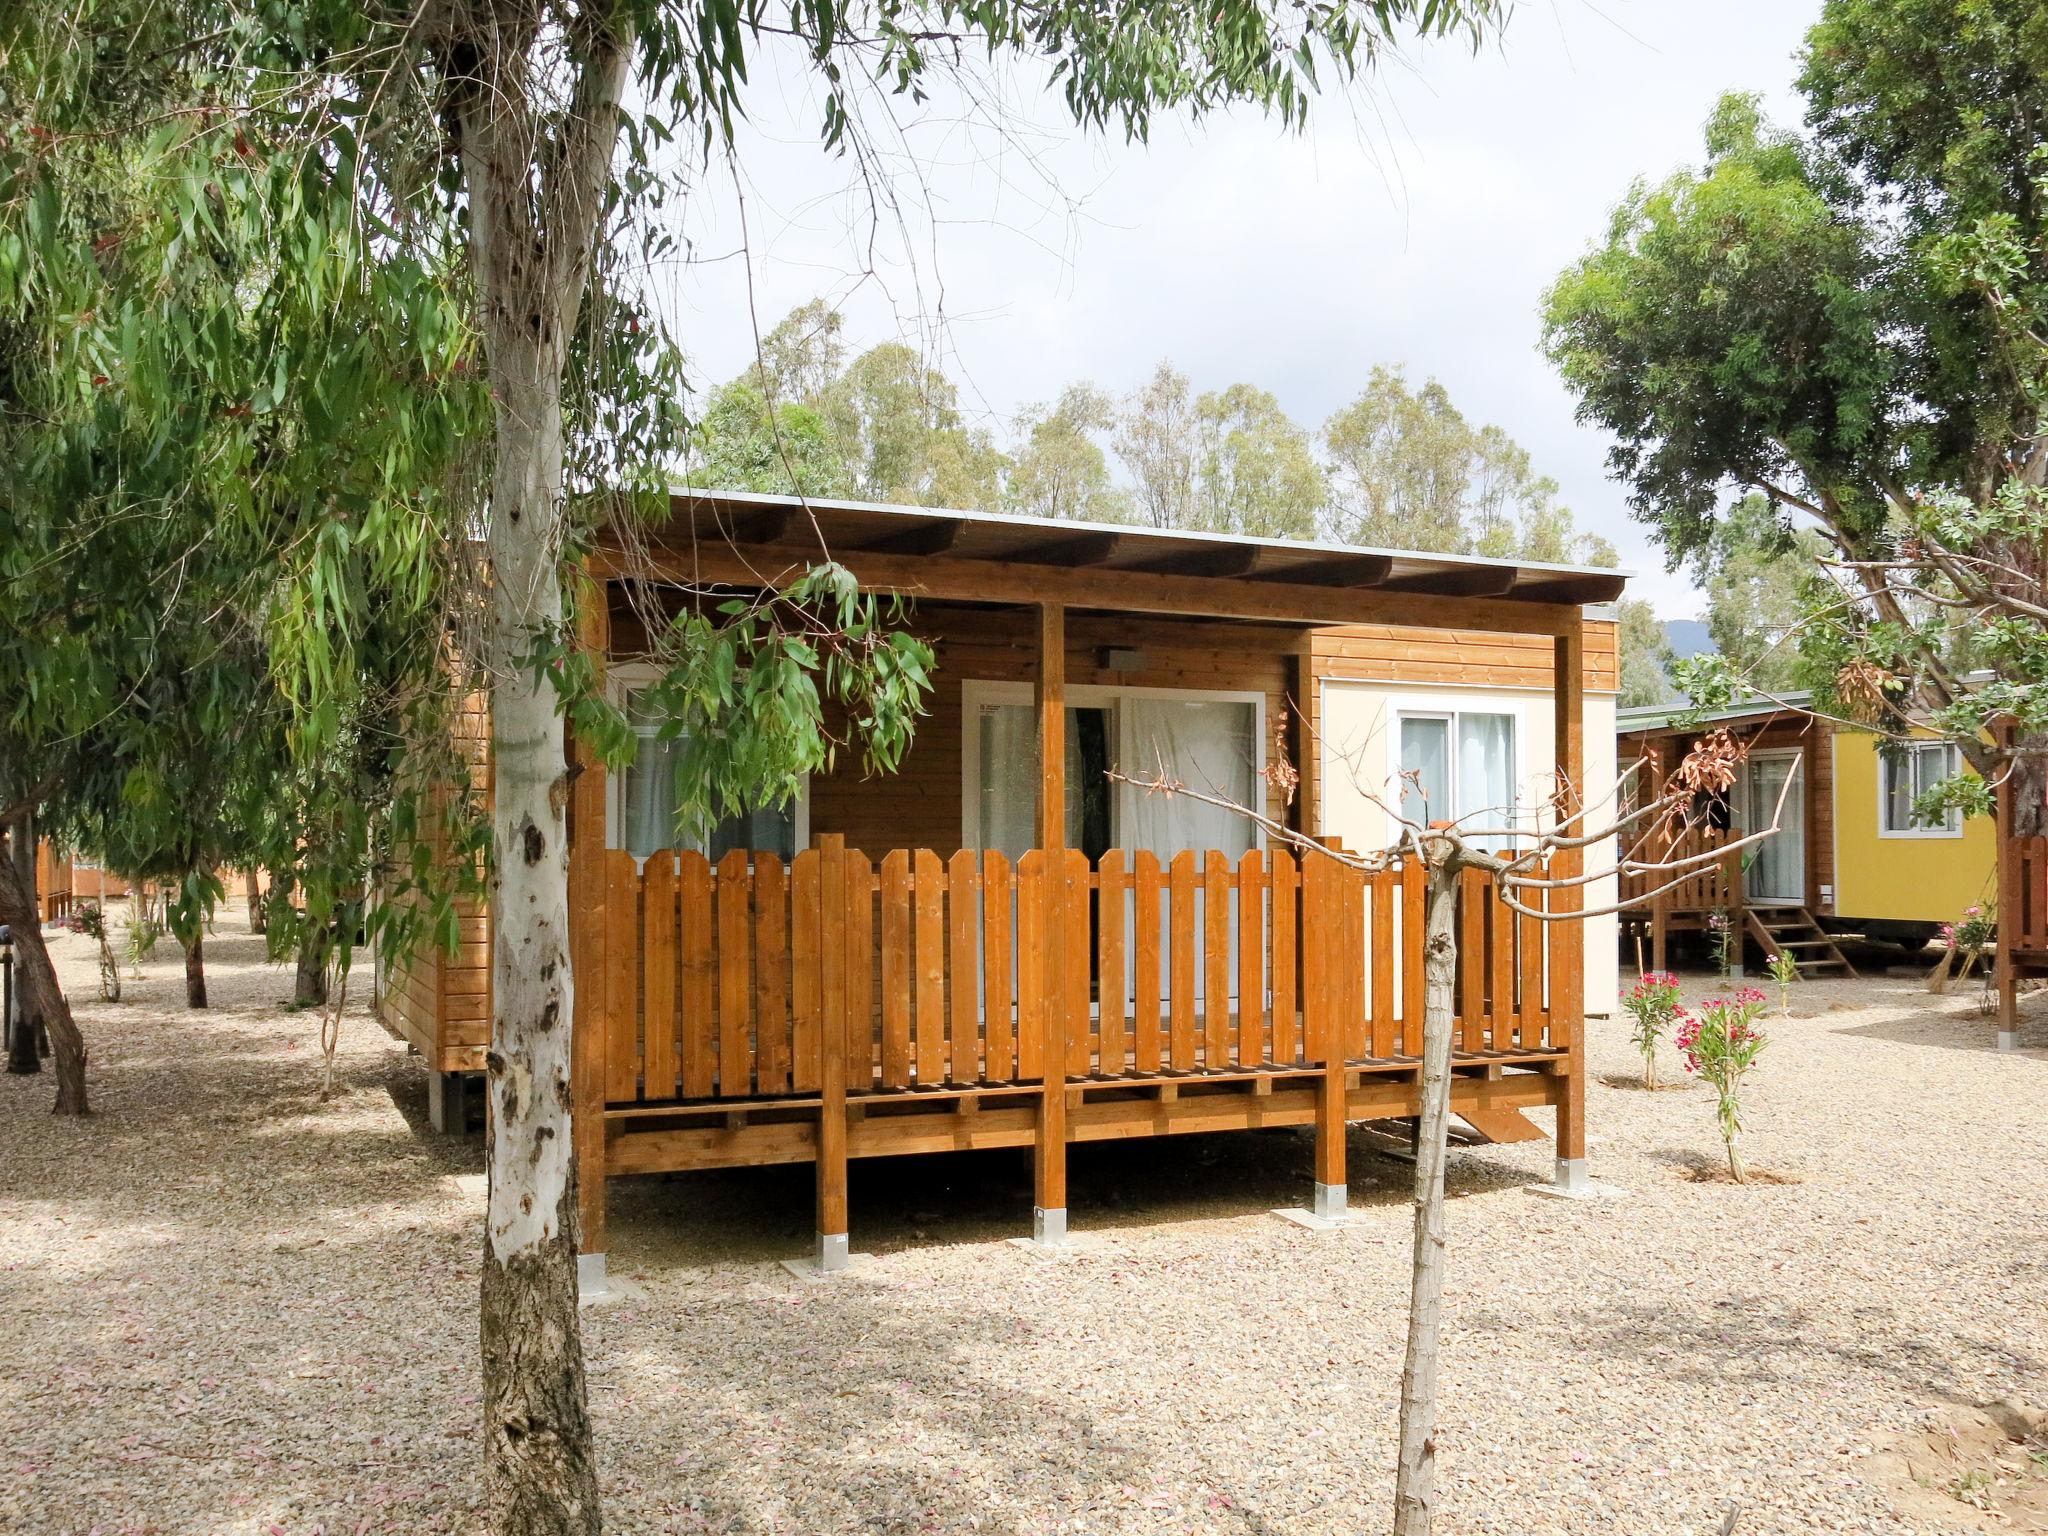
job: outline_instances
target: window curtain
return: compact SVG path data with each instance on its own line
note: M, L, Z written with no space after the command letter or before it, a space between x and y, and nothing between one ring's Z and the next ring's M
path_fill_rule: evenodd
M637 858L644 858L656 851L676 846L675 758L679 746L653 740L653 728L638 729L639 740L635 756L623 773L621 789L622 822L618 844Z
M1440 717L1404 716L1400 721L1401 814L1407 819L1424 822L1451 819L1456 815L1451 792L1450 749L1450 720Z
M1509 829L1515 826L1513 767L1513 716L1502 714L1462 713L1458 718L1457 776L1458 782L1456 815L1469 830ZM1511 837L1479 838L1483 845L1495 851L1511 845Z
M1255 708L1245 703L1128 697L1118 701L1118 757L1121 771L1144 781L1162 774L1193 789L1254 808L1259 805L1255 755ZM1120 782L1117 786L1117 844L1127 849L1149 849L1164 863L1181 850L1220 850L1234 859L1256 846L1256 830L1244 815L1181 795L1171 795Z
M1014 864L1034 843L1038 750L1032 705L982 705L977 723L979 768L977 819L980 848L998 850Z

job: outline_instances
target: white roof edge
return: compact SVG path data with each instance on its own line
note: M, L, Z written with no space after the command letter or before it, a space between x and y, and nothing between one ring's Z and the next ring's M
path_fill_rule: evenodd
M976 522L987 526L1068 530L1281 549L1332 556L1378 555L1492 569L1505 568L1564 576L1608 576L1632 579L1637 573L1630 568L1526 561L1430 551L1332 543L1075 519L1050 520L1018 514L733 490L672 484L671 497L694 497L794 509L805 507Z

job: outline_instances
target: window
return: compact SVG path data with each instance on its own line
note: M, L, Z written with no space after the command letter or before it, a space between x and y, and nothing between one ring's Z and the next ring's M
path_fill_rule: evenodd
M623 682L624 709L640 742L632 763L612 776L608 845L644 858L663 849L695 849L715 863L734 849L775 853L787 863L807 840L808 784L789 803L721 817L706 828L677 828L675 770L684 742L657 740L660 720L637 706L637 690Z
M1474 829L1506 828L1516 825L1514 761L1515 717L1509 713L1457 712L1401 714L1398 724L1396 768L1401 775L1401 814L1414 819L1466 821Z
M1148 849L1164 860L1183 850L1219 850L1234 858L1259 845L1257 829L1239 813L1182 796L1157 793L1106 778L1112 766L1148 780L1162 772L1194 789L1244 805L1263 804L1261 698L1183 690L1077 687L1069 689L1066 734L1066 843L1096 859L1109 848ZM969 682L964 688L970 728L963 765L968 824L963 839L969 846L1000 850L1014 860L1034 844L1038 763L1034 711L1028 686Z
M1915 819L1913 807L1921 795L1960 773L1960 753L1952 743L1918 742L1880 748L1880 835L1895 837L1960 837L1961 817L1951 809L1942 821L1931 826Z

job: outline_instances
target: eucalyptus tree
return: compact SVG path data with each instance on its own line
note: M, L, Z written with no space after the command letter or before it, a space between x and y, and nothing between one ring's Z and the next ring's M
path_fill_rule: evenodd
M196 101L178 124L198 189L182 201L200 222L220 180L292 174L342 186L361 239L351 245L324 222L331 200L266 206L293 235L313 224L319 248L410 254L421 272L451 253L435 208L456 215L466 324L439 325L446 286L435 285L428 329L362 322L367 346L389 348L407 381L475 354L491 415L476 476L490 604L471 653L492 696L495 1009L489 1058L493 1138L482 1295L487 1506L499 1536L599 1528L578 1320L568 1036L572 1005L562 791L565 715L608 755L630 751L631 735L595 688L592 660L573 643L573 563L597 516L626 521L658 497L660 469L680 444L675 348L658 326L617 324L630 295L625 257L665 255L662 235L641 217L682 185L660 172L666 144L730 154L754 56L773 46L791 51L816 78L825 150L860 144L867 122L961 70L1040 69L1079 126L1142 140L1158 112L1204 113L1243 101L1299 125L1319 81L1351 81L1408 33L1481 35L1501 18L1497 0L1353 0L1305 8L1248 0L1197 8L1151 0L1055 4L802 0L778 8L753 0L478 0L293 8L190 1L142 11L174 17L173 49L197 39L227 54L238 100L270 108L253 136L243 114ZM822 692L848 700L870 758L887 767L901 749L924 691L926 659L823 551L788 591L734 613L689 611L657 640L668 666L655 687L688 747L678 758L680 812L791 793L801 773L834 748L818 722ZM351 616L322 582L298 581L272 636L303 735L337 728L320 710L334 659L325 648ZM50 2L45 40L88 59L113 46L146 56L124 5ZM353 547L372 519L316 517L310 548ZM268 387L230 396L253 411L293 384L287 358ZM424 582L432 563L412 544L387 580ZM372 474L374 511L407 508ZM427 543L451 537L446 520L421 527ZM271 275L297 295L313 285Z
M1588 420L1614 434L1610 466L1675 562L1708 552L1745 491L1768 497L1785 529L1806 528L1822 542L1797 629L1817 707L1896 737L1927 727L1951 738L1980 774L1943 792L1980 809L1986 783L2011 776L2023 834L2048 819L2048 450L2048 79L2037 6L1964 0L1828 0L1802 54L1805 133L1772 127L1750 97L1726 96L1707 125L1705 163L1631 188L1591 252L1561 276L1546 301L1546 345ZM1702 694L1726 693L1733 679L1693 667Z

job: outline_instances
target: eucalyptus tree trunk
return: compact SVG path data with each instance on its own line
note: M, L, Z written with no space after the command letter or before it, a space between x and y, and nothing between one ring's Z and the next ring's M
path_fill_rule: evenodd
M60 987L43 936L33 877L33 838L19 822L9 832L9 842L28 850L29 876L24 880L17 857L0 857L0 921L11 929L15 955L15 986L22 1024L18 1035L27 1037L32 1051L39 1035L47 1033L56 1062L57 1094L53 1113L82 1116L88 1114L85 1044Z
M538 41L529 7L504 2L465 28L466 71L450 84L468 199L470 247L495 418L488 540L491 612L485 660L492 690L494 1013L487 1067L490 1116L488 1227L480 1289L486 1442L485 1507L493 1536L596 1535L601 1521L578 1312L579 1223L572 1136L571 1029L574 996L569 953L564 729L554 689L521 663L539 637L559 637L563 627L563 374L587 279L616 133L632 38L619 12L579 33L566 69L571 95L561 126L543 131L531 68Z
M42 1056L38 1015L30 1010L25 987L17 997L14 1016L5 1020L6 1072L10 1075L31 1075L41 1072ZM32 816L23 816L17 823L8 845L6 859L26 892L24 906L32 915L36 930L40 935L40 906L36 883L34 822ZM22 934L22 924L11 916L0 916L15 934Z
M324 946L318 937L308 932L302 934L297 948L294 1003L300 1007L320 1006L327 1001L329 984Z
M1435 1508L1434 1484L1437 1371L1445 1249L1445 1181L1456 967L1455 909L1460 865L1448 843L1428 842L1424 854L1427 870L1424 958L1425 996L1420 1117L1417 1144L1410 1315L1401 1388L1394 1536L1428 1536Z
M208 1005L203 954L204 920L192 934L189 941L180 935L180 943L183 950L187 1008L192 1009L206 1009Z
M252 863L244 872L244 892L248 930L252 935L265 932L266 920L258 868Z

